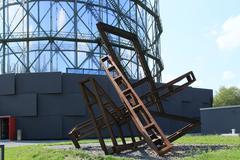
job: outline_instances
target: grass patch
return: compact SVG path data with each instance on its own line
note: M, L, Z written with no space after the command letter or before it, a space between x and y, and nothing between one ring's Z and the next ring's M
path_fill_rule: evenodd
M231 149L215 151L211 151L206 153L203 153L199 155L191 157L184 158L183 160L223 160L221 159L226 160L239 160L240 158L240 148L235 148Z
M240 136L221 136L217 135L203 136L195 136L187 135L183 137L174 142L176 144L220 144L225 145L223 144L230 145L240 145Z
M72 141L65 141L67 142L52 143L36 145L16 147L6 148L5 151L5 156L6 160L83 160L81 159L88 160L128 160L128 158L123 158L114 156L110 156L94 155L82 150L69 150L53 149L47 148L47 146L60 145L72 145ZM176 140L175 144L206 144L212 145L210 144L219 145L240 145L240 137L229 137L213 135L211 136L194 136L188 135ZM240 148L231 149L215 151L204 153L199 152L199 155L192 157L185 158L182 160L210 160L208 159L215 160L221 159L228 160L240 160ZM80 144L98 143L98 140L89 139L91 140L80 140ZM105 142L111 142L110 139Z
M46 148L46 145L34 145L30 146L26 146L16 147L6 148L5 152L5 156L6 160L83 160L81 159L88 160L128 160L125 158L109 156L102 156L92 155L85 152L81 150L66 150L50 149Z

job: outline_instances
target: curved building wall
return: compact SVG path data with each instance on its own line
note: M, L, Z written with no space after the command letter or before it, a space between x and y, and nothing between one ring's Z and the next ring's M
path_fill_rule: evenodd
M8 74L0 75L0 116L5 116L7 115L16 116L17 122L17 129L22 129L22 139L68 139L67 134L74 125L88 119L88 113L83 101L78 82L90 77L96 78L112 97L115 100L119 101L118 97L117 97L113 87L109 86L110 82L107 77L103 76L89 75L71 74L56 72L50 73L34 73ZM187 88L187 89L174 96L162 102L167 112L199 118L200 114L199 109L204 108L211 107L212 99L212 90L192 88ZM181 126L181 123L176 122L163 119L157 119L161 127L167 133L171 132ZM199 129L195 131L199 132Z

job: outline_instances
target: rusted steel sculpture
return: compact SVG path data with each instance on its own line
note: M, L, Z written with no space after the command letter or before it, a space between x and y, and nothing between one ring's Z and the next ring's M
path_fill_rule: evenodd
M167 139L171 142L177 139L196 126L200 124L199 120L194 119L186 117L170 114L165 112L160 98L159 93L164 93L164 88L157 90L157 88L146 61L143 50L136 34L131 33L103 23L99 22L97 25L99 32L101 36L102 43L108 56L101 59L101 62L110 80L114 86L119 96L122 100L126 107L128 105L125 99L126 94L121 92L119 85L124 82L128 89L130 88L131 92L130 93L132 99L138 99L139 96L135 93L133 88L137 86L143 85L145 83L149 85L149 91L151 94L151 100L156 103L151 104L158 108L158 112L151 112L165 118L186 122L188 123L186 126L175 132L170 135ZM134 47L135 51L143 69L145 76L144 78L133 84L131 84L122 66L120 61L117 56L117 54L113 48L107 34L112 34L126 39L130 41ZM190 73L181 77L177 80L184 78L186 75L187 82L182 85L183 88L189 84L195 81L195 77L191 71ZM161 139L163 143L170 148L170 146L165 138L161 134ZM167 90L175 81L167 83ZM113 78L113 73L115 69L117 75L118 73L119 75ZM158 153L161 155L161 151L160 154L159 151L154 149ZM108 62L108 64L104 64L104 62ZM106 66L110 63L110 67ZM174 86L172 86L172 90L174 90ZM144 140L148 141L147 139ZM145 111L145 107L144 108Z
M119 153L124 150L134 149L141 144L145 143L141 138L138 142L133 134L132 127L130 124L131 119L128 114L126 109L122 106L123 107L118 107L108 94L105 91L96 81L96 80L92 78L81 82L80 86L86 106L91 119L76 126L71 130L69 134L76 148L80 148L78 140L94 133L96 133L98 137L101 147L106 154ZM102 134L103 129L107 129L113 145L111 148L107 147ZM130 136L131 142L127 142L123 133L123 126L127 126L126 127L124 132L129 132ZM114 133L113 127L117 128L117 133ZM116 137L120 138L121 142L117 141Z
M140 43L137 36L134 34L111 26L100 22L97 25L101 38L102 45L108 55L102 58L101 59L101 63L124 106L117 107L108 95L109 106L107 106L102 101L102 94L99 93L99 89L105 95L107 95L103 88L93 80L88 80L80 83L81 87L91 118L91 119L76 126L69 134L76 148L79 148L78 140L86 136L95 132L99 139L102 148L106 154L117 153L127 149L134 149L145 142L159 155L162 155L167 152L172 148L172 142L191 130L200 124L199 120L187 117L166 113L161 102L164 99L181 91L191 84L196 80L193 73L189 72L159 87L157 87L152 76L147 63ZM131 42L145 75L145 77L133 84L128 78L127 73L122 66L121 62L117 55L108 36L108 34L112 34L128 40ZM153 117L161 117L178 121L186 122L187 124L182 128L172 133L170 136L166 137L162 130ZM132 120L140 134L144 139L137 142L132 135L131 137L132 141L129 146L125 143L120 124L127 124L125 123L131 119ZM113 144L111 151L108 151L101 134L101 129L107 128ZM120 137L122 141L122 145L118 145L114 134L111 127L117 124ZM148 89L146 93L142 94L136 93L135 88L148 85ZM92 107L96 104L101 110L101 115L95 116ZM93 83L89 87L85 84L90 81ZM132 134L131 126L129 126L129 130ZM180 82L184 82L180 85L176 85ZM90 99L94 99L94 103L90 100ZM91 88L96 88L93 90L89 89ZM157 110L153 110L156 106Z
M69 136L70 136L72 141L76 148L80 148L78 141L88 136L96 133L95 127L94 127L92 119L90 119L77 125L69 132ZM160 92L163 93L159 95L160 100L162 100L172 95L173 95L182 90L186 87L192 83L192 81L188 81L188 82L178 86L174 85L176 84L187 78L188 76L192 75L192 71L187 73L175 79L168 83L163 85L155 90L157 91L161 90L165 92ZM149 106L154 104L156 102L151 101L152 97L151 99L152 93L150 92L145 94L140 97L144 102L146 106ZM119 108L124 115L122 115L123 117L119 123L124 124L125 120L128 123L130 118L126 108L122 105L123 106L119 106ZM103 123L103 115L98 115L100 116L97 116L96 120L98 127L99 130L105 129L106 127L105 123ZM92 81L95 81L96 84L100 86L95 80L93 80L88 79L79 83L81 88L86 84L90 85L93 84ZM111 101L112 101L114 106L116 106L116 105L107 93L102 88L102 92L104 91L106 96L108 96ZM91 96L94 97L93 95L97 96L93 90ZM112 125L115 123L111 120L108 122ZM89 95L84 95L87 92L83 92L82 93L84 96L85 97ZM88 106L88 101L85 100L86 106Z
M172 147L172 146L169 141L166 137L163 132L142 101L133 88L130 83L119 69L110 56L107 56L101 59L104 68L107 74L107 75L114 86L118 94L128 111L137 128L147 143L157 154L161 155L169 151ZM110 73L114 71L114 74Z

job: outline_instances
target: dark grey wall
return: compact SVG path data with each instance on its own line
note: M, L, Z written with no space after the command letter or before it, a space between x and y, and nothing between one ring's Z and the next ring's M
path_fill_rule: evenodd
M18 94L9 96L0 96L0 115L6 115L25 116L37 116L37 94L35 93L28 93L24 94Z
M201 129L203 134L216 134L231 133L231 129L236 129L236 133L240 133L240 105L238 106L228 106L213 108L208 108L202 109L200 110L201 114L201 121L202 125Z
M64 74L56 72L57 73L34 73L14 74L0 75L0 116L9 115L17 116L17 128L22 130L22 139L60 139L67 138L67 134L72 127L78 123L84 121L89 117L81 95L79 85L79 81L83 80L89 77L94 77L112 97L119 103L120 101L115 91L107 77L103 76L71 74ZM182 115L198 118L200 117L199 109L204 108L211 107L212 97L212 90L204 89L189 88L176 95L164 101L164 107L167 112ZM169 133L177 129L183 125L181 123L158 118L157 120L166 133ZM143 92L147 88L138 88L139 92Z
M3 74L5 75L1 75L0 80L0 95L10 95L15 94L15 75L13 74Z
M212 90L192 88L190 87L177 94L172 96L165 101L163 101L163 105L166 112L179 115L195 118L200 119L200 108L207 108L212 106ZM170 133L179 129L185 125L185 123L180 123L182 122L172 120L164 119L158 119L159 124L161 125L163 129L166 133ZM194 132L201 132L201 128L200 127L196 129L195 128Z
M28 93L62 93L62 80L60 71L55 73L53 72L51 73L43 73L45 74L40 73L36 73L30 74L32 73L22 74L16 74L16 92L17 94Z

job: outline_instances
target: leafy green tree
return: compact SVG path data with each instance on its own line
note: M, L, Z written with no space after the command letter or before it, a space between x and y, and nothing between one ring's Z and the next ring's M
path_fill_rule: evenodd
M219 91L218 91L214 97L213 105L214 107L223 106L236 105L240 105L240 89L236 87L228 87L230 88L224 87L220 87Z

